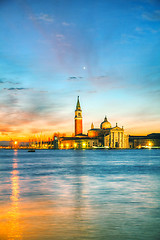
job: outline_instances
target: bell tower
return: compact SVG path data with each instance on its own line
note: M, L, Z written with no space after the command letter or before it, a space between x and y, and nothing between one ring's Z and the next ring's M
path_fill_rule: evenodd
M76 108L75 113L75 136L79 134L82 134L83 130L82 132L82 111L80 106L79 97L80 96L78 96Z

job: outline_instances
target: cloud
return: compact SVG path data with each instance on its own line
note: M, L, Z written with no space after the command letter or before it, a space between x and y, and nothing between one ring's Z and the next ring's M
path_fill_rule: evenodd
M130 42L135 41L139 40L139 36L128 34L122 34L121 37L120 44L132 43Z
M62 42L64 43L57 44L61 47L63 47L63 49L71 48L73 46L69 43Z
M72 76L67 79L69 81L80 81L84 78L82 77L78 77Z
M105 76L97 76L92 78L92 80L94 83L98 83L103 84L110 83L111 81L109 77L110 76L105 75L107 76L103 75Z
M68 26L72 25L72 23L64 22L62 22L63 27L64 26Z
M5 84L6 83L16 85L18 85L20 83L12 81L5 78L0 78L0 84Z
M8 133L1 132L1 135L8 136Z
M155 34L159 32L160 32L160 29L148 28L148 32L149 31L154 34Z
M90 94L97 93L97 91L95 90L91 90L93 91L91 91L86 92Z
M4 90L14 91L27 90L30 88L4 88Z
M89 79L92 83L92 84L96 86L97 88L105 90L108 89L108 90L115 89L122 89L126 88L126 84L124 82L122 77L118 76L116 76L111 74L109 75L104 75L100 76L92 77Z
M151 99L156 103L153 105L158 105L160 101L160 89L156 89L156 90L149 91L145 94L148 96L146 97Z
M64 35L62 34L56 34L56 38L60 39L64 39Z
M155 34L159 32L160 32L160 29L156 29L152 28L151 27L142 29L143 28L137 27L136 26L135 31L140 34L144 34L145 32L149 32Z
M63 113L64 105L56 101L57 97L56 93L51 93L47 91L39 91L39 90L23 88L20 88L8 88L0 90L0 109L1 107L0 115L1 123L0 128L1 136L3 132L4 133L8 134L8 137L21 136L27 136L31 134L40 133L41 131L46 132L49 134L52 134L52 131L56 131L58 126L62 123L62 127L65 123L68 115L64 117Z
M139 27L137 27L136 26L135 31L139 33L143 33L143 29Z
M160 21L160 10L156 10L152 13L144 13L142 14L142 18L149 21Z
M46 22L51 23L54 21L53 17L47 14L41 13L38 15L31 15L30 14L29 19L33 20Z
M5 129L7 128L3 129L5 128L0 128L0 132L3 133L7 132L9 129L10 128Z
M76 90L77 93L81 93L83 91L81 90Z

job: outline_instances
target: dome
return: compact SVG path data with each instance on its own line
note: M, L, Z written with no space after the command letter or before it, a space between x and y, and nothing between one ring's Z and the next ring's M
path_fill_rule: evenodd
M109 123L106 117L105 117L104 121L101 123L100 128L103 129L107 129L112 127L110 121Z

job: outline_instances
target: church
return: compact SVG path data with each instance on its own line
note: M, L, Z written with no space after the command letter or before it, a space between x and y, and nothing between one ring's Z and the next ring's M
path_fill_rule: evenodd
M111 123L107 120L107 117L105 117L103 122L100 124L100 128L94 128L93 122L91 125L91 129L88 130L88 134L83 134L83 123L82 110L80 104L79 96L78 96L75 113L75 136L73 137L61 137L59 140L59 149L95 149L97 148L102 149L100 148L112 149L116 148L120 149L125 148L129 148L129 136L124 133L124 127L120 128L116 122L116 127L112 127Z

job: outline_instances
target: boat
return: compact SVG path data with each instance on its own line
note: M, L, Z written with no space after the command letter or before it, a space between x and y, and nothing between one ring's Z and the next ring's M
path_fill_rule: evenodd
M108 149L108 147L106 146L94 146L91 148L96 149Z
M29 149L28 152L35 152L35 150L33 149Z

